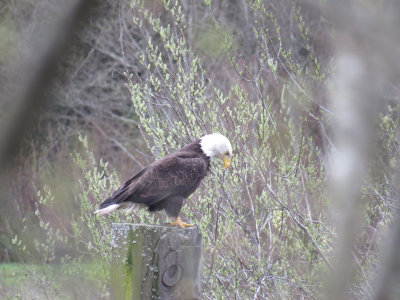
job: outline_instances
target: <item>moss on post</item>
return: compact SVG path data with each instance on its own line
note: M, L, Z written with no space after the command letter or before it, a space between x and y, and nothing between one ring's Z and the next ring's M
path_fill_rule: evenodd
M111 271L111 299L200 299L200 280L202 245L202 238L197 227L184 230L176 227L164 226L129 224L113 224L113 255Z

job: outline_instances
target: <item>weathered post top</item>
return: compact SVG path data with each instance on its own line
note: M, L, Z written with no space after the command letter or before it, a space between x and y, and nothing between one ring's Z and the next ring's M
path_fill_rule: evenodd
M200 281L202 246L202 237L197 227L182 229L176 227L166 226L118 223L113 224L112 243L113 250L111 273L111 299L120 299L200 299Z

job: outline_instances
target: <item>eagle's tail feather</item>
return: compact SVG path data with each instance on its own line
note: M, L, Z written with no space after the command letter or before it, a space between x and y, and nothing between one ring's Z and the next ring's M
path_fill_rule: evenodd
M120 207L121 204L112 204L110 205L95 211L95 214L99 216L105 215L110 213L116 210ZM100 207L102 207L101 205Z
M111 197L110 197L100 204L100 209L106 208L107 207L113 204L115 204L115 202L113 198Z

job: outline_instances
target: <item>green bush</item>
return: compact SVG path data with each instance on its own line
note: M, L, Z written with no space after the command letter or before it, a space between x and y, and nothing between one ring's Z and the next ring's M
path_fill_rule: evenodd
M329 77L334 60L326 48L316 46L318 37L309 26L314 16L292 1L204 1L189 5L184 1L132 1L133 21L129 28L137 37L137 66L126 74L139 128L151 157L148 162L161 157L208 133L219 132L229 137L234 149L231 168L223 170L221 162L213 160L210 173L198 190L187 200L182 212L182 218L198 225L204 238L202 299L279 299L322 298L323 275L329 272L336 229L331 222L332 210L327 194L328 168L332 143L330 133L333 116L327 105L330 88ZM38 185L34 216L27 216L23 231L12 239L21 261L25 261L35 283L49 297L107 298L111 256L111 222L157 223L166 217L159 214L151 215L143 209L132 214L120 212L99 218L92 213L120 184L116 171L94 154L87 138L80 137L81 146L67 161L75 179L69 204L60 203L56 183ZM381 115L377 125L377 156L371 160L362 190L362 196L366 203L365 220L353 255L358 263L354 295L363 295L369 288L369 278L376 265L378 242L391 220L396 203L396 177L392 176L399 166L398 105L391 103ZM314 21L329 34L332 30L320 17ZM59 273L60 269L75 279L71 282ZM291 12L290 23L281 7ZM204 27L196 26L195 19L201 19ZM31 228L33 218L39 226Z
M234 153L232 168L225 172L215 161L203 188L190 198L183 211L187 218L197 223L204 234L204 296L215 298L236 296L243 299L257 295L262 298L275 294L290 298L298 294L316 294L320 285L317 273L327 268L328 243L332 240L327 226L318 220L326 220L327 203L325 192L325 172L320 163L321 153L303 127L307 120L304 116L312 110L306 86L300 86L299 81L304 79L302 72L313 76L309 83L325 84L317 61L306 71L294 62L289 50L278 49L285 53L281 62L272 56L271 40L280 41L279 25L272 12L266 9L262 3L252 3L248 6L252 13L255 48L255 66L240 53L239 41L212 17L212 24L220 34L211 38L224 37L224 50L231 63L230 89L208 80L208 74L201 59L192 49L183 33L186 27L183 9L178 2L164 1L165 14L160 18L135 1L132 5L136 15L134 22L139 29L151 27L150 36L147 46L140 55L144 72L139 79L133 73L129 78L133 104L140 119L140 129L154 156L159 157L207 133L219 132L227 136L233 143ZM278 77L278 64L288 69L293 80L281 86L280 98L273 104L269 86L266 81L269 75ZM209 2L206 8L212 10L212 6ZM299 26L306 31L300 19ZM302 34L307 43L306 33Z

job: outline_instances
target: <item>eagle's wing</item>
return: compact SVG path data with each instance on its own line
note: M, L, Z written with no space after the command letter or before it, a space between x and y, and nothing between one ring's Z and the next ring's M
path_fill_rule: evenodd
M118 200L113 203L120 203L126 201L151 205L171 196L181 196L184 198L188 197L198 186L201 180L207 174L207 162L201 157L195 153L189 152L177 152L167 156L152 164L140 172L140 177L136 175L128 180L121 188L118 194Z
M150 165L149 165L134 175L130 178L120 187L112 194L110 198L109 198L101 204L100 208L104 207L110 204L114 204L122 202L126 200L126 198L130 196L130 190L137 180L139 178L144 174L148 171L147 170L152 166Z

